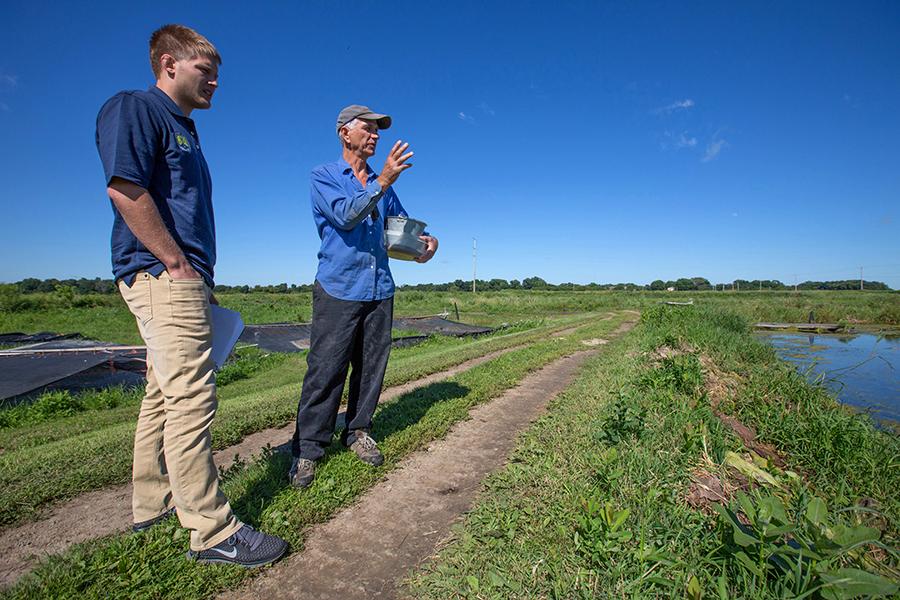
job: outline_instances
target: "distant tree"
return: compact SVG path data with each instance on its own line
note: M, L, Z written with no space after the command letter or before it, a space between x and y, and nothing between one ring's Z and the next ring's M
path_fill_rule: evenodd
M24 294L29 293L37 292L39 287L41 283L41 280L34 278L26 278L19 282L17 286L20 292Z
M537 290L547 289L548 285L546 281L539 277L533 277L525 278L522 282L522 287L525 289L539 289Z
M658 279L653 281L650 285L650 289L656 291L661 291L666 289L666 285L664 281Z
M693 284L693 289L700 291L710 290L712 287L710 283L706 278L700 277L692 277L691 280Z

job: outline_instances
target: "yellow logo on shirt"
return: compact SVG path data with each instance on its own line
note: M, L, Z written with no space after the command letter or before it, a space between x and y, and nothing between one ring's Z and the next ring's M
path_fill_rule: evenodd
M191 146L187 138L181 134L176 134L176 142L179 148L184 151L191 151Z

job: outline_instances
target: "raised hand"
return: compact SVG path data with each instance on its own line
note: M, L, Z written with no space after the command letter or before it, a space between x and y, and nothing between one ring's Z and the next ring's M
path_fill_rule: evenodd
M410 144L398 140L391 149L387 157L382 171L378 178L379 183L384 190L394 183L402 172L414 165L406 162L413 156L413 152L406 152Z

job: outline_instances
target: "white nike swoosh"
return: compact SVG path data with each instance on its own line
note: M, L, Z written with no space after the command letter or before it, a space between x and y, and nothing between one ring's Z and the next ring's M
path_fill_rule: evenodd
M237 554L237 548L233 546L230 552L226 552L222 550L216 548L212 548L210 549L219 553L228 558L235 558Z

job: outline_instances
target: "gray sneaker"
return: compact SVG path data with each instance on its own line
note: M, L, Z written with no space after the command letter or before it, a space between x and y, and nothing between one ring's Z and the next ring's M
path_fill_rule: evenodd
M373 466L380 466L383 462L383 456L373 438L363 431L355 431L348 440L353 442L348 446L362 461Z
M286 542L280 538L257 531L248 525L243 525L240 529L223 542L205 550L188 552L188 558L204 563L224 563L233 564L244 567L258 567L274 562L280 558L286 553L288 546Z
M298 488L306 488L311 484L315 476L315 461L303 458L294 458L289 473L289 479L292 486Z
M142 532L147 530L171 516L177 513L174 507L159 515L149 520L134 523L131 530L136 533Z

